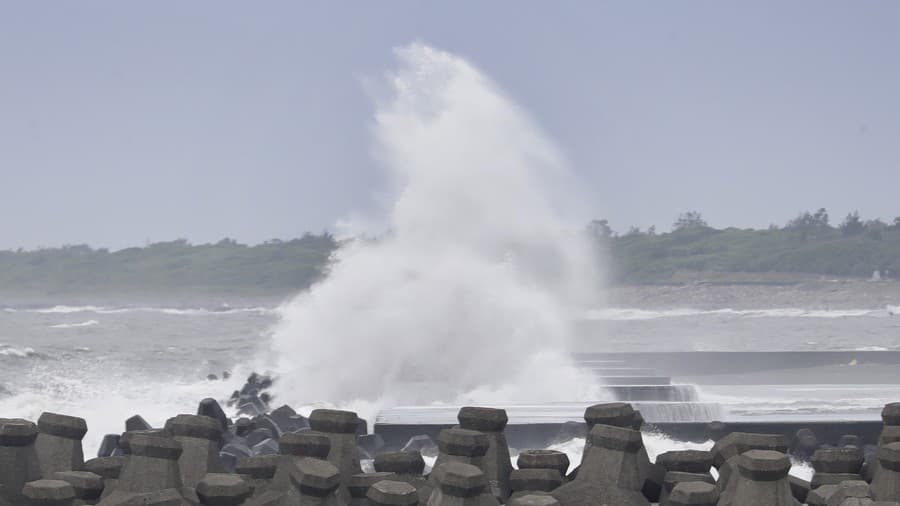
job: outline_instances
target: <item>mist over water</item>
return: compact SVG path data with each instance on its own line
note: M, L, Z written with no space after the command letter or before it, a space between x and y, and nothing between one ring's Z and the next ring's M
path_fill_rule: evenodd
M478 402L483 403L585 399L597 396L591 378L576 370L567 359L574 315L595 300L597 279L590 250L580 233L565 222L560 204L577 200L566 185L568 174L561 154L524 112L507 98L491 80L462 58L417 43L396 49L397 66L386 76L387 95L376 99L374 123L375 154L383 165L395 197L385 217L390 230L377 241L351 241L340 249L328 278L280 308L281 320L272 330L271 349L263 359L278 375L275 393L280 402L298 405L324 400L349 407L442 402Z

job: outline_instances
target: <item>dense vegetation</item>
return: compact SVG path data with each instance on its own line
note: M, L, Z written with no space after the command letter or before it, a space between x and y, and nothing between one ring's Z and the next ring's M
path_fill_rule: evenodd
M867 277L877 270L890 279L900 277L900 217L888 224L877 220L863 221L855 212L840 223L832 227L825 209L812 213L804 213L782 226L762 230L710 227L698 213L683 213L668 234L632 229L622 235L614 233L605 220L592 220L586 231L598 247L612 281L619 283L656 283L678 279L679 273L749 273L771 280L772 273ZM136 293L161 294L190 293L265 295L281 295L305 288L327 272L328 261L339 243L327 233L288 241L275 240L251 247L226 239L214 244L193 245L182 239L112 252L83 245L27 251L0 251L0 294L61 295Z
M670 233L658 234L653 230L643 231L633 229L623 235L613 234L604 220L594 220L588 227L589 233L605 252L610 262L610 276L617 282L657 282L671 279L677 272L760 273L818 274L831 276L870 277L876 269L884 277L897 277L900 273L900 217L889 224L878 220L863 221L857 213L851 213L837 227L830 224L827 210L821 209L815 213L803 213L782 227L773 226L765 230L727 228L722 230L709 227L699 214L692 212L681 215Z
M113 252L81 245L31 251L0 251L0 292L34 295L132 293L201 293L282 294L306 287L324 274L330 256L338 243L329 235L309 235L290 241L275 240L249 247L227 238L215 244L192 245L184 240L157 243L141 248L130 248Z

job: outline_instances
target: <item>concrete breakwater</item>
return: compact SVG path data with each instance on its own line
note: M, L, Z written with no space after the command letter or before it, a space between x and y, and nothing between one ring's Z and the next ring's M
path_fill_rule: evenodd
M546 424L542 435L528 435L526 428L540 424L512 424L506 409L469 406L454 409L454 423L436 429L428 424L406 426L429 429L401 439L381 417L370 434L368 423L349 410L315 409L306 418L287 406L270 409L265 391L271 380L255 374L229 401L237 416L229 417L216 399L203 399L194 414L177 414L160 427L152 427L137 414L124 422L124 433L106 435L96 458L85 458L81 442L88 429L84 419L46 412L36 421L0 418L0 502L3 506L36 505L308 505L557 505L795 505L895 504L900 497L900 402L884 406L880 422L822 423L804 427L709 421L682 422L691 426L697 439L714 441L710 449L669 451L650 456L645 439L666 428L662 422L647 422L640 403L613 402L581 406L581 422ZM547 447L566 440L584 446L579 461ZM816 470L809 481L789 474L792 463L807 462Z

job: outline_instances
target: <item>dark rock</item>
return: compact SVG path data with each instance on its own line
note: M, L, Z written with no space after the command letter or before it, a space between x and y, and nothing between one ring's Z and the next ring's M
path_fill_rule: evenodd
M212 398L206 398L201 400L198 406L197 415L209 417L218 421L220 426L220 430L224 431L228 428L230 420L224 412L218 401Z
M275 423L283 433L296 431L310 428L309 423L306 418L296 413L293 409L285 404L269 413L269 416Z
M662 489L658 503L663 506L669 505L669 497L673 489L680 483L695 482L702 482L715 485L715 481L709 473L697 473L677 471L668 471L664 477Z
M117 479L125 462L126 457L122 456L112 456L108 457L99 457L85 461L84 470L98 475L105 480L110 479Z
M503 431L507 425L508 417L505 410L492 408L467 406L460 409L458 416L461 428L482 432L487 439L489 445L481 467L487 478L492 492L500 502L505 502L510 494L509 476L512 470L509 448Z
M538 495L531 494L527 495L523 495L518 497L511 498L507 505L510 506L559 506L560 503L551 495Z
M861 439L857 436L848 434L849 435L842 435L837 445L841 447L846 447L850 446L855 447L862 448L863 446Z
M222 427L222 421L212 417L201 415L190 415L182 414L167 420L165 427L168 432L172 434L174 439L181 444L182 450L178 462L183 485L189 487L195 487L204 476L209 473L222 473L226 470L219 456Z
M872 498L881 501L900 501L900 442L885 445L879 449L878 456L880 465L875 474L871 484L871 488Z
M130 439L130 448L131 454L122 468L114 494L121 492L141 493L154 492L169 489L180 490L183 486L178 464L178 460L182 452L182 445L175 439L156 435L144 434L137 434Z
M368 505L367 494L371 486L380 481L394 479L396 474L389 472L378 472L374 473L360 473L352 476L348 488L351 497L350 506L363 506Z
M829 497L837 490L838 486L835 483L830 485L825 485L812 489L807 495L806 503L810 506L825 506Z
M97 457L105 457L112 456L114 451L119 447L120 434L106 434L103 438L100 447L98 451Z
M234 456L238 458L244 458L252 456L252 450L246 446L231 443L224 445L220 452L222 454L229 454Z
M153 429L152 428L149 423L148 423L139 415L134 415L125 421L125 432L141 431Z
M863 481L846 481L837 485L833 493L827 499L826 506L874 506L875 503L871 499L869 488L867 483Z
M563 484L563 479L556 469L542 468L515 469L510 473L509 482L512 497L532 494L536 492L551 492Z
M489 444L488 438L483 432L457 428L444 429L439 435L438 445L439 449L439 458L449 456L453 456L473 458L479 458L484 456L488 450Z
M425 466L424 458L417 452L389 452L378 454L374 460L374 467L377 472L387 472L399 474L405 474L420 475L423 473Z
M26 498L28 506L66 506L71 505L75 497L74 488L68 483L62 480L40 479L42 480L32 481L25 484L22 490L22 495Z
M252 421L249 418L243 417L237 420L234 424L235 435L242 437L246 437L254 428Z
M390 452L379 454L374 459L373 466L376 472L389 472L395 474L394 480L398 481L402 481L411 485L418 491L420 500L424 505L430 495L432 488L422 475L425 468L425 463L420 453L416 451L410 452Z
M643 487L645 479L638 464L638 451L643 447L641 433L632 429L615 426L596 424L592 429L590 435L591 444L583 458L578 474L574 481L587 481L598 484L603 484L627 490L641 491Z
M811 484L807 481L789 474L788 479L792 494L800 503L806 503L806 499L811 489Z
M900 426L900 402L888 403L884 406L881 414L884 425L889 426Z
M814 432L808 428L804 428L799 430L798 430L794 438L791 448L792 453L802 458L808 458L814 454L820 445L819 441Z
M663 453L657 456L656 463L660 465L667 471L673 471L691 473L709 473L713 463L713 458L711 452L698 450L683 450L679 451L671 451Z
M787 441L784 435L780 435L734 432L723 437L716 442L712 450L714 465L718 468L719 476L717 484L723 504L728 504L733 500L736 484L732 482L732 477L739 475L738 464L739 457L745 452L751 450L764 450L777 452L783 454L787 452Z
M56 472L63 471L80 470L84 463L82 440L87 431L86 421L81 418L45 412L40 417L37 424L39 433L35 441L35 447L39 460L43 477L51 480Z
M272 433L272 437L279 438L283 432L274 419L267 415L262 414L254 417L252 421L255 430L262 429L268 429Z
M862 449L855 447L834 447L832 448L825 448L818 450L812 455L811 464L817 473L859 473L863 464L864 458Z
M326 435L330 441L330 448L327 458L340 472L341 496L350 497L347 488L351 476L362 472L359 456L359 450L356 444L357 430L359 419L355 412L329 409L316 409L310 414L309 423L312 430L320 432Z
M457 417L461 428L471 430L485 432L498 432L503 431L508 422L508 417L505 410L483 407L477 407L467 406L460 409Z
M119 440L119 448L123 453L121 454L126 455L130 454L130 442L136 435L147 435L159 437L171 437L171 434L163 429L149 429L145 430L128 431L122 434Z
M298 492L300 497L300 504L308 504L336 505L340 504L335 493L336 489L341 485L339 470L329 462L317 459L305 458L295 461L290 475L291 481ZM320 500L327 497L332 500L326 502Z
M253 492L255 494L263 489L270 483L274 476L281 456L279 455L259 455L246 458L237 463L235 468L235 472L243 476L247 484Z
M397 481L383 480L377 482L370 487L367 493L367 497L370 505L375 506L415 506L419 504L419 498L416 489L408 483Z
M236 474L208 473L198 483L196 487L197 494L204 505L209 506L237 506L243 503L247 497L251 495L251 490L242 477Z
M287 455L309 457L323 459L327 459L331 449L331 441L327 434L320 432L311 430L295 433L287 433L282 436L279 441L279 450L282 455Z
M75 498L85 502L95 503L100 497L104 488L104 482L101 476L91 472L83 471L65 471L56 473L53 479L65 481L73 487Z
M635 412L632 406L626 403L616 402L593 405L585 409L584 418L589 430L597 424L626 428L631 428L634 420Z
M717 506L719 499L719 493L715 486L702 481L695 481L679 483L675 486L669 495L669 506Z
M255 455L274 455L279 454L280 449L279 444L276 440L272 439L267 439L258 443L251 448L251 452Z
M25 500L21 493L26 483L38 480L42 477L41 469L36 450L34 444L38 435L37 425L29 421L18 419L0 419L0 503L5 501L13 505L22 504Z
M561 477L565 477L570 465L569 458L565 453L553 450L527 450L520 453L517 458L517 464L520 469L553 469L560 473Z
M810 484L811 489L816 489L823 485L834 485L839 484L845 481L857 481L861 480L861 476L859 474L851 473L815 473Z
M738 458L739 476L731 478L736 484L731 502L731 506L755 506L763 503L772 506L794 506L795 502L787 477L791 464L786 454L768 450L751 450L741 454Z
M246 435L245 439L247 447L251 447L262 441L273 438L278 437L275 432L268 428L258 428L251 431Z
M437 484L427 504L435 505L450 504L471 505L482 504L476 500L470 501L459 501L459 499L479 498L487 489L487 479L483 472L478 467L458 462L448 462L436 466L432 474ZM498 504L494 498L494 504Z
M727 426L724 422L718 421L712 421L707 425L706 430L706 434L708 438L716 442L717 442L729 433Z
M650 506L650 502L638 491L623 489L608 484L585 480L575 480L559 487L552 492L552 496L558 500L562 506L593 506L597 505L634 506Z
M712 450L713 458L713 463L716 467L720 467L730 459L750 450L768 450L782 453L786 453L788 447L786 438L782 435L747 433L733 432L717 441Z

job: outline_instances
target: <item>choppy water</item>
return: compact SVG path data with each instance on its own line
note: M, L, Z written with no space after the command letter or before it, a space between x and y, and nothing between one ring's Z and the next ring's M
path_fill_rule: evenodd
M257 350L267 340L266 332L280 317L270 299L225 306L218 302L187 307L152 305L61 306L54 304L0 307L0 416L36 419L45 410L86 417L91 428L84 444L93 449L105 433L122 431L124 418L140 412L151 424L160 425L170 416L195 410L198 399L209 396L224 399L241 383ZM679 350L723 350L900 349L900 316L892 316L887 309L878 307L831 311L785 308L692 310L687 306L681 309L619 308L594 311L587 316L586 346L602 347L604 351ZM706 401L722 402L742 416L790 414L822 409L822 392L796 387L764 390L724 387L718 391L705 389ZM867 397L846 397L846 392L827 393L824 399L838 411L845 405L848 411L876 414L879 404L900 396L900 388L894 385L867 386ZM237 373L229 380L206 380L208 374L220 375L225 369Z
M618 351L675 351L761 351L900 350L900 312L892 306L844 309L812 309L800 307L761 307L750 309L734 309L729 307L710 309L687 308L653 309L621 307L590 311L582 322L582 346L588 349L609 347ZM602 342L593 338L599 335L605 336Z
M261 335L277 318L272 309L255 305L194 307L138 306L65 306L48 304L28 307L6 306L0 312L0 416L19 416L35 420L44 410L86 417L90 429L85 444L92 449L107 432L121 432L124 419L139 412L152 424L159 425L174 414L194 411L198 400L207 396L226 398L243 378L235 377L228 381L206 381L207 374L222 376L222 371L240 369L254 353L261 340Z

